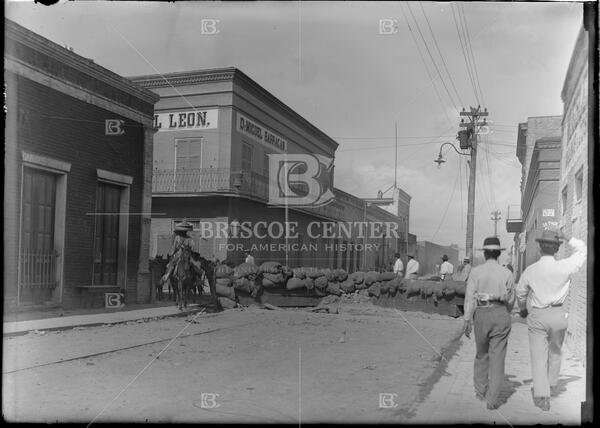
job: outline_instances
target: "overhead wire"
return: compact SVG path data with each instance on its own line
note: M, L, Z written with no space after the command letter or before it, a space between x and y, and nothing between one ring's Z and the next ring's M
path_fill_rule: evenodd
M451 8L455 25L459 39L460 44L462 52L470 82L474 92L476 100L479 102L477 95L476 87L474 81L474 77L472 76L471 69L466 51L466 39L463 43L463 35L460 28L457 17L454 8L454 4L450 3Z
M464 104L456 87L454 80L452 77L440 48L437 42L437 39L431 25L422 3L422 1L419 1L420 8L424 16L435 46L440 57L445 70L459 102L462 106Z
M407 8L413 19L417 30L420 36L422 41L438 75L443 86L453 106L457 113L459 112L455 101L448 88L436 63L430 50L426 40L421 30L417 20L411 8L409 3L406 3Z

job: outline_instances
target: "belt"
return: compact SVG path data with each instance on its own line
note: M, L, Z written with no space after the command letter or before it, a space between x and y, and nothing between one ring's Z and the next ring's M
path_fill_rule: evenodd
M487 301L480 303L478 300L477 305L478 309L480 307L486 308L484 307L499 306L504 306L507 304L503 301L497 300L487 300Z

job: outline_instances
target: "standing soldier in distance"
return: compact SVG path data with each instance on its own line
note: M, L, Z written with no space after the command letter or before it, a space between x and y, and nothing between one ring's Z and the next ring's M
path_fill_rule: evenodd
M545 411L550 410L550 395L557 395L557 385L562 355L561 349L568 324L567 320L568 314L563 307L570 285L570 275L578 271L585 264L587 249L585 242L575 238L568 239L564 234L545 230L537 240L542 254L540 259L525 269L516 288L516 294L521 315L527 318L533 384L532 393L534 405ZM573 254L566 259L556 260L555 256L561 244L564 239L574 250Z
M408 259L406 270L406 278L411 279L417 279L420 266L418 261L414 259L414 255L410 254L412 255L408 255L409 261Z
M440 267L440 276L442 280L445 280L450 278L454 272L454 266L448 261L448 257L445 253L442 257L442 261L443 261Z
M474 362L474 382L475 394L478 399L487 401L487 409L496 409L500 406L499 398L504 379L504 371L508 337L511 330L511 318L510 314L515 300L514 282L513 277L509 270L499 264L498 259L502 250L499 239L495 237L489 237L484 240L483 252L486 262L472 269L467 280L464 307L464 323L463 332L469 339L472 327L474 329L476 346L476 354Z

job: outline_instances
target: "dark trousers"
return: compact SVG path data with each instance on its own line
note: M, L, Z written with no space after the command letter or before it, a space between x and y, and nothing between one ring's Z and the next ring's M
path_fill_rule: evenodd
M473 328L476 345L476 355L474 363L474 383L475 391L484 396L491 405L498 405L500 393L504 380L504 371L508 337L511 329L511 320L509 312L505 306L492 306L487 308L476 308L474 316Z

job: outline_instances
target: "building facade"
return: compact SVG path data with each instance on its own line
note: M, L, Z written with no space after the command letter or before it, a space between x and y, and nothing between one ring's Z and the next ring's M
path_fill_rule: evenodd
M521 202L519 215L514 212L507 212L507 232L515 233L514 242L513 264L517 280L528 264L536 261L532 253L536 252L534 243L537 236L528 236L527 230L541 230L541 222L547 220L537 220L538 198L544 199L547 191L546 187L553 185L548 183L547 170L542 176L537 169L541 164L545 169L553 170L557 160L551 161L547 165L544 160L540 165L539 157L541 152L540 148L555 144L560 138L562 116L541 116L539 117L529 117L526 122L518 124L516 155L522 166L521 175ZM530 224L525 223L525 212L527 208ZM551 138L550 142L543 143L545 138ZM531 164L535 153L536 158L535 164ZM529 245L530 258L527 257L527 249ZM540 144L536 151L536 143L541 140ZM556 149L548 149L553 151L556 155ZM529 182L531 187L526 188ZM527 204L523 203L526 198ZM541 157L545 159L546 154ZM530 211L533 205L534 210ZM551 211L546 211L547 215Z
M269 260L279 261L289 266L343 267L350 270L385 267L397 250L406 254L410 196L398 188L393 197L394 214L334 187L334 168L324 167L332 164L338 144L332 139L235 67L216 69L133 77L131 80L161 96L155 110L154 163L151 254L164 256L170 248L174 223L184 218L196 225L193 234L200 254L206 257L238 263L244 260L244 251L250 250L257 263ZM308 158L318 159L320 183L332 191L333 201L321 206L277 204L273 202L273 189L276 197L281 189L276 169L282 159L289 163ZM357 222L395 224L372 233L360 233L360 226L353 224L351 232L339 229L341 224ZM312 195L314 189L302 182L293 185L298 194ZM281 224L292 224L294 230L285 237ZM336 229L331 233L323 233L322 227Z
M562 154L559 190L557 203L560 207L560 230L568 236L572 236L587 242L588 234L588 185L589 181L588 154L588 33L581 27L569 65L561 95L564 106L564 114L562 124ZM587 280L586 282L587 266L572 276L569 294L566 304L569 314L566 342L577 356L585 361L586 352ZM570 255L570 250L563 244L559 254L561 258Z
M150 300L149 253L149 214L151 206L151 174L153 126L153 104L159 99L156 95L9 20L5 20L5 81L6 101L4 235L4 289L5 309L39 305L79 306L83 295L91 291L122 291L128 303L145 302Z
M449 262L453 264L455 271L460 263L459 256L459 247L454 245L448 246L444 246L428 241L418 241L416 244L416 258L419 262L420 266L420 276L431 275L437 275L439 272L439 267L442 262L442 257L444 254L448 256Z

